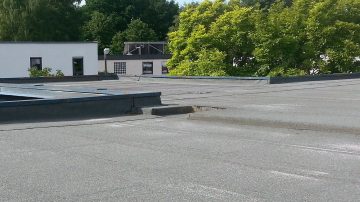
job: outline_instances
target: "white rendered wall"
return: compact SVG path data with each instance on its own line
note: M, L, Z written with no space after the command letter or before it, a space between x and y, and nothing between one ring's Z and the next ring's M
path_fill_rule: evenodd
M73 76L73 57L83 57L84 65L84 75L98 75L98 58L97 43L35 43L18 43L14 42L4 43L0 43L0 78L28 77L29 73L28 70L30 66L30 57L42 57L42 68L48 67L52 68L54 74L57 69L62 71L65 76Z
M114 73L114 63L117 62L126 62L126 75L142 75L143 71L142 66L143 62L153 62L153 75L162 75L162 62L167 62L167 59L156 59L150 60L146 59L148 60L107 60L107 65L108 73ZM104 60L99 60L98 62L99 66L99 70L100 72L104 72L105 70L105 64Z

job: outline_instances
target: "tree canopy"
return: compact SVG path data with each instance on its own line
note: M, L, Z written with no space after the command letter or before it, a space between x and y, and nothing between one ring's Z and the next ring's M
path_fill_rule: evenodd
M158 40L158 36L156 35L155 31L150 28L147 24L138 19L136 20L132 20L128 25L127 29L122 32L118 32L112 39L112 42L111 49L113 53L121 54L123 50L124 46L124 42L129 41L135 42L142 41L154 41Z
M78 40L80 37L79 27L81 26L78 8L75 3L80 1L70 0L0 0L0 40L15 41L57 41Z
M143 34L144 38L138 36L137 39L142 41L156 39L165 40L170 27L173 25L174 19L179 11L179 6L172 0L171 1L165 0L87 0L86 4L83 8L85 18L87 19L83 28L83 38L89 40L97 40L101 49L107 46L117 46L116 44L112 44L112 42L118 43L120 38L120 33L124 32L129 33L129 29L135 28L134 26L129 24L136 20L140 20L143 24L141 26L137 26L138 33L142 33L152 30L155 33L156 37L150 37Z
M169 47L173 55L168 64L172 75L241 75L245 76L252 75L262 76L267 75L277 76L300 75L318 73L356 72L360 70L359 62L355 61L360 55L360 2L356 0L292 0L267 1L267 6L262 5L265 1L252 0L243 1L205 0L197 5L189 5L180 13L176 29L169 33ZM213 54L212 59L208 59L208 66L212 66L212 70L207 73L203 70L193 70L193 68L206 68L198 65L199 60L203 59L204 53Z
M81 40L98 41L100 49L111 46L115 47L119 46L120 40L165 40L169 29L173 24L175 17L179 11L179 6L172 0L86 0L86 5L79 7L81 0L0 0L0 40L7 41L70 41Z
M199 3L191 3L181 8L172 0L86 0L86 5L79 7L80 0L0 0L0 41L70 41L81 40L98 41L100 51L106 47L111 47L113 54L121 54L124 41L144 41L169 40L169 51L173 54L167 65L172 75L231 76L299 75L321 73L360 72L360 0L204 0Z

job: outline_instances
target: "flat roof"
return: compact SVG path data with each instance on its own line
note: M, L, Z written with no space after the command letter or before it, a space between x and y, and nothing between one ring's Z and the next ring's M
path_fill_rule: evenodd
M359 201L360 129L359 103L360 97L360 79L335 81L283 84L268 86L264 82L250 81L243 82L237 81L159 80L120 77L120 80L108 81L58 83L49 83L43 86L56 89L70 86L75 89L89 88L142 92L154 89L162 92L162 100L168 107L195 106L201 112L185 115L159 116L150 115L153 108L144 109L144 115L119 116L96 118L87 118L83 120L49 121L30 123L0 124L0 156L2 164L0 171L2 178L0 192L0 200L27 201L27 200L52 201L62 199L77 201L103 200L124 201L131 199L141 201L179 200L184 199L196 201L214 200L223 201L305 201L326 201ZM100 106L108 109L122 107L119 103ZM34 187L33 191L25 191L24 187ZM20 184L23 179L32 179Z

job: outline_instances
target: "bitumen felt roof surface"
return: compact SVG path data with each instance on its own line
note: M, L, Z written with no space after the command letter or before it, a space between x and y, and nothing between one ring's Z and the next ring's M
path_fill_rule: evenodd
M142 79L120 78L119 81L80 82L74 83L48 83L44 87L59 88L73 87L85 89L94 87L124 92L137 91L162 91L162 103L169 104L207 106L206 110L191 114L167 116L139 115L69 121L13 124L0 124L0 201L186 201L357 201L360 197L360 79L335 81L325 81L270 85L262 81L227 81Z
M54 86L47 85L41 84L10 84L0 83L1 94L7 94L17 96L25 96L36 97L46 99L44 98L59 99L63 98L82 97L87 97L100 96L108 94L115 94L115 92L111 92L106 89L106 90L99 88L87 88L67 86L66 88L60 85ZM117 95L121 93L120 91L117 91Z

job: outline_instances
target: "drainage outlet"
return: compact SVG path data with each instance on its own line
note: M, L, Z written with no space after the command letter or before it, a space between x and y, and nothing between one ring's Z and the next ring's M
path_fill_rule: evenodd
M155 115L160 116L172 115L183 114L187 114L204 111L216 110L225 109L223 108L216 107L200 106L159 106L161 107L156 107L142 108L140 113L147 114Z

